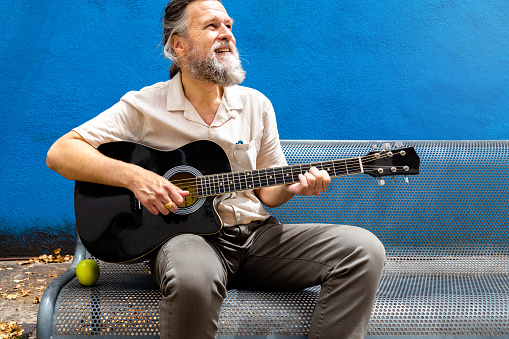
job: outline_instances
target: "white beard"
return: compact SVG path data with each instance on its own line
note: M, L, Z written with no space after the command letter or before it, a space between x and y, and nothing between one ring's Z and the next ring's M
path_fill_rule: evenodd
M232 42L216 42L212 47L210 52L204 57L199 56L196 45L193 45L193 48L189 54L185 56L186 62L186 69L190 77L197 80L212 82L218 85L226 87L236 85L242 83L245 78L245 72L242 67L238 52L235 46ZM229 48L232 55L228 59L228 61L221 62L217 59L215 50L220 48Z

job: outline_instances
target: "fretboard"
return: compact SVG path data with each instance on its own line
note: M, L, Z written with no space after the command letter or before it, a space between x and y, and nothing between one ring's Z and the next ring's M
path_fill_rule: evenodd
M253 170L238 172L225 173L203 176L197 178L198 195L201 197L212 196L235 192L295 183L299 181L298 175L308 172L311 167L315 167L321 170L325 170L329 173L330 177L336 177L353 174L362 173L363 169L362 158L357 157L348 159L335 160L296 165Z

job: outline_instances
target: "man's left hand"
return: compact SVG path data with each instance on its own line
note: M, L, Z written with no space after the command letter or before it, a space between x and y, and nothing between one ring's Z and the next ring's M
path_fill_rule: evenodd
M326 191L331 181L329 174L324 170L319 170L315 167L311 167L309 171L304 174L299 174L299 182L287 186L287 190L291 193L304 196L315 195L317 196Z

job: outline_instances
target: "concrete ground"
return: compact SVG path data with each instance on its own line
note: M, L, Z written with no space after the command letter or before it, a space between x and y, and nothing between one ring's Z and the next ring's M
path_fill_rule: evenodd
M37 314L39 306L39 302L46 287L51 281L66 270L71 266L72 259L61 263L46 263L42 260L27 260L16 260L2 261L0 258L0 323L16 322L23 329L22 338L35 338L35 332L37 320Z

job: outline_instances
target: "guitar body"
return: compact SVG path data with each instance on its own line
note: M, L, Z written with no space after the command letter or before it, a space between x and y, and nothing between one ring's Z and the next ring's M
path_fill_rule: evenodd
M167 216L151 214L136 198L132 192L127 189L77 181L75 185L75 213L78 233L85 248L94 256L103 261L120 263L134 261L147 255L160 247L165 241L178 234L189 233L204 235L216 233L222 229L222 223L214 207L214 196L201 198L186 202L176 213L171 213ZM114 142L101 145L98 150L106 156L129 163L133 163L176 182L183 178L187 179L212 174L231 172L230 163L223 149L214 142L201 140L193 142L173 151L168 152L160 151L142 145L126 142ZM185 190L194 189L184 186L176 185ZM188 183L193 180L181 180Z

